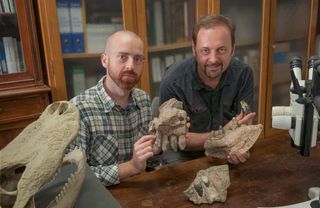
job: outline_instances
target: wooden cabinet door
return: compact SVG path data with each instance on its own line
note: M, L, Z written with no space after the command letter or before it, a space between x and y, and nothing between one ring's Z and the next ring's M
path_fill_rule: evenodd
M308 58L316 54L316 29L318 8L319 0L313 0L302 1L296 0L269 0L254 1L246 0L242 1L222 0L219 1L211 0L212 6L211 12L217 12L229 16L233 20L236 25L236 47L235 56L252 67L254 74L255 90L254 111L258 112L255 122L265 124L264 136L269 136L284 132L272 127L272 106L287 106L290 104L289 93L291 80L289 72L289 63L292 56L301 56L305 67ZM303 70L302 77L306 78L307 70ZM220 9L213 9L218 7Z
M196 1L192 0L145 0L145 10L144 12L146 17L144 21L146 25L146 32L148 56L149 72L150 94L152 98L159 95L159 84L167 67L175 62L183 59L192 56L191 42L192 36L192 30L196 20Z
M17 136L22 130L25 127L33 121L36 120L49 103L49 96L50 88L44 84L42 66L40 58L39 40L37 34L34 6L32 0L12 0L1 2L0 19L1 28L0 37L0 149Z
M252 110L257 113L254 123L263 123L264 119L263 118L264 114L263 113L265 106L263 105L259 105L259 100L260 97L265 95L263 89L265 89L262 84L261 79L263 68L264 66L262 58L264 54L263 48L262 46L263 42L262 35L263 11L264 5L262 0L253 1L251 0L236 1L230 0L222 0L220 3L220 13L231 18L236 27L235 38L235 42L236 46L234 56L238 59L247 64L252 68L254 77L254 105Z
M268 54L267 99L265 125L265 130L266 136L277 134L282 132L280 130L272 127L272 107L277 106L282 106L290 108L291 104L289 104L297 101L290 99L291 78L290 75L290 62L294 56L300 57L302 61L301 79L304 80L307 78L307 61L316 52L310 50L310 46L315 44L315 37L311 37L311 34L315 34L315 23L312 17L313 3L317 1L308 0L304 1L294 0L273 0L271 3L270 28ZM297 116L292 113L292 117Z
M9 7L4 7L2 12L0 12L1 31L0 34L0 52L1 67L0 74L0 92L12 88L27 86L35 86L43 83L39 49L35 20L33 4L31 0L23 0L19 1L10 1Z

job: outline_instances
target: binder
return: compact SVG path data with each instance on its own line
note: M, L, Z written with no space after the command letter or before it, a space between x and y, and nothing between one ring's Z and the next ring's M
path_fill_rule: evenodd
M73 52L75 53L79 53L84 52L84 39L83 24L82 3L81 1L83 0L70 0L70 12L71 26L72 38L72 42Z
M85 91L86 87L85 69L83 65L81 64L76 64L72 65L72 82L73 94L74 96L78 95L82 92Z
M19 72L18 71L16 60L16 56L14 48L14 39L11 37L3 37L3 42L5 54L7 67L7 70L9 74L15 73Z
M60 36L61 48L63 53L72 53L73 51L72 44L72 40L71 23L70 19L69 4L70 6L69 0L58 0L56 1L57 5L57 12L59 24Z
M0 37L0 67L1 69L0 74L8 74L7 66L6 61L5 49L4 48L3 40Z

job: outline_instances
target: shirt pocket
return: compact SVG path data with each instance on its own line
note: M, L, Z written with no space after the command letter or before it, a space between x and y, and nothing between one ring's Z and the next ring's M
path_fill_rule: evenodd
M96 135L91 143L91 152L92 160L99 165L108 165L113 164L117 162L118 154L118 142L116 138L114 136L110 135Z

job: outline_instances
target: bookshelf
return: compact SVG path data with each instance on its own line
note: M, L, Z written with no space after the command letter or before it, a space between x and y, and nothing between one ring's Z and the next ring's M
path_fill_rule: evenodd
M23 128L33 121L37 119L42 112L49 103L49 98L50 88L44 84L42 67L40 57L39 40L37 36L35 15L32 0L15 1L13 0L0 0L0 22L1 26L0 39L0 59L1 63L0 72L0 149L2 148L20 133Z
M99 0L90 1L82 0L56 0L58 22L59 28L61 49L65 80L69 80L66 83L66 88L67 98L69 99L80 93L86 89L91 87L96 84L99 79L106 73L100 63L100 56L104 49L105 41L106 37L118 30L123 29L122 10L122 5L121 1L109 1L107 2ZM80 42L82 47L78 50L75 46L75 42ZM78 36L78 41L72 41L75 35ZM66 37L63 31L67 31L69 33ZM77 28L78 34L75 33L73 28ZM64 29L65 25L69 26L69 29ZM65 44L71 43L70 46ZM66 16L70 16L69 20Z
M271 112L272 106L285 106L289 105L289 91L291 79L289 72L289 61L292 56L297 55L303 58L305 64L307 57L315 54L315 50L311 48L315 43L314 30L316 23L316 12L319 2L318 0L306 0L308 1L290 0L254 1L246 0L239 2L228 0L220 0L220 13L231 17L236 25L236 47L235 56L252 67L254 72L255 90L254 111L259 112L256 121L265 125L264 134L266 137L285 132L271 128ZM241 14L235 11L242 11Z
M316 46L316 37L320 29L316 32L318 17L319 0L273 0L269 1L263 0L252 1L248 0L239 1L227 0L114 0L107 1L103 0L82 0L81 15L84 37L84 52L63 53L61 49L59 25L56 0L36 0L38 9L38 20L41 27L42 56L46 69L47 82L51 89L52 101L64 99L69 99L74 96L72 92L72 66L82 64L84 69L84 79L86 83L94 83L94 79L101 77L105 71L100 64L100 55L104 46L104 38L101 34L109 34L108 30L99 30L99 24L104 29L118 26L115 30L122 28L133 31L141 36L145 45L145 54L146 60L141 80L138 86L148 92L153 97L157 96L159 84L167 65L171 63L191 55L191 34L192 26L200 16L210 13L219 13L230 16L235 22L237 28L235 56L252 67L254 71L255 97L255 109L258 115L256 121L265 125L265 137L274 133L270 126L270 119L273 93L282 93L280 97L288 95L287 82L287 77L281 74L286 73L285 63L274 63L274 56L282 57L285 53L287 58L290 54L298 52L304 56L308 57L315 54ZM290 43L289 52L277 45ZM288 24L283 21L288 18L294 20L296 25ZM278 15L286 15L280 20ZM92 43L96 39L98 43ZM90 86L86 84L86 88Z
M150 91L151 99L159 95L159 85L165 71L168 66L175 62L183 59L192 55L191 45L192 29L196 21L196 9L195 11L196 1L186 0L145 0L147 30L148 48L148 60L150 71Z

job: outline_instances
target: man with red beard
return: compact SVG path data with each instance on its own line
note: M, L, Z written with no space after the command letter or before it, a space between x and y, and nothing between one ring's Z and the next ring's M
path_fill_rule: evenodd
M145 170L146 166L146 160L158 152L154 146L155 136L151 135L146 135L148 131L148 125L151 119L151 105L149 96L142 90L134 87L138 82L141 76L144 62L144 46L140 37L134 33L129 31L118 31L113 34L107 39L104 53L101 56L101 61L103 66L106 70L106 75L96 85L70 100L77 106L80 112L80 128L78 134L76 145L71 145L69 149L73 149L76 146L80 147L85 151L88 164L95 174L105 186L119 183L122 179L139 173Z
M204 143L208 137L209 132L227 124L232 118L237 116L238 123L251 123L256 113L251 113L245 116L241 112L240 101L245 100L252 109L253 97L253 76L251 68L247 65L242 63L233 57L235 46L235 28L230 19L220 15L209 15L201 18L194 28L192 44L193 57L177 62L168 67L165 75L160 84L160 104L174 97L183 102L186 111L190 119L190 124L189 132L186 136L187 145L185 150L166 157L166 153L162 154L163 162L171 164L200 157L204 155L203 147ZM249 152L242 153L238 152L231 152L227 158L229 162L235 164L246 161L249 157Z

